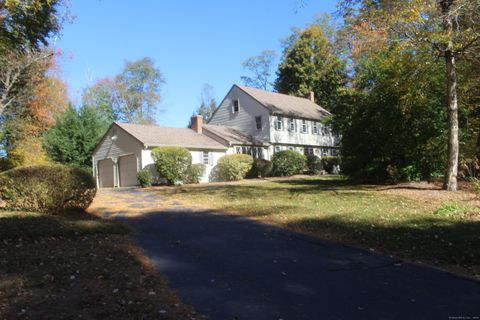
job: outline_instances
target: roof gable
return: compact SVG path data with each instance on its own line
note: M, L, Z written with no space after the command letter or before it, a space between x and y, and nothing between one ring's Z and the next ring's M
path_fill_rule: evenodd
M308 99L288 95L239 85L234 85L246 93L261 104L270 110L273 114L310 119L319 120L331 114L330 112Z

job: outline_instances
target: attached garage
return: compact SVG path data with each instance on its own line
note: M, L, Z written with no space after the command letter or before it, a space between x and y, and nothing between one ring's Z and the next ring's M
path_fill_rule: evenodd
M120 181L120 186L123 187L134 186L138 184L137 179L137 157L133 154L131 155L122 156L118 158L119 171Z
M103 159L98 162L98 179L99 187L103 188L110 187L114 187L114 183L115 169L114 163L112 159Z

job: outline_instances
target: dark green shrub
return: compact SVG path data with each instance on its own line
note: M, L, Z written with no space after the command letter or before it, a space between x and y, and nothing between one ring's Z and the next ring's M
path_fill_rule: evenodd
M274 154L272 159L273 169L273 174L276 176L293 176L291 175L302 173L305 166L306 161L306 157L304 155L292 150L284 150Z
M331 156L325 156L327 157L322 157L322 160L321 158L323 169L325 170L329 173L332 173L334 168L334 166L340 165L340 159L339 157Z
M323 169L322 161L321 160L318 156L312 155L308 155L307 157L306 164L309 174L319 174Z
M151 186L152 185L153 177L152 172L148 169L141 169L137 174L137 179L139 183L139 184L142 188Z
M39 165L37 166L20 167L6 171L0 174L0 198L4 203L5 209L12 210L21 210L51 213L56 213L73 209L79 209L84 210L90 205L96 193L96 185L92 175L81 169L68 167L60 165Z
M247 178L254 178L267 177L271 175L273 166L272 167L272 162L262 159L254 159L251 170L247 173Z
M188 169L186 177L184 181L184 183L189 184L196 184L200 182L201 177L205 174L206 166L205 164L191 164Z
M173 147L157 147L152 150L152 157L155 163L158 172L161 177L166 179L168 184L172 185L178 182L184 181L186 177L188 168L189 168L192 162L192 158L190 153L187 148L179 147Z
M215 175L215 180L224 181L235 181L243 179L251 168L253 163L253 159L250 155L242 154L233 154L229 155L226 155L220 158L217 165Z

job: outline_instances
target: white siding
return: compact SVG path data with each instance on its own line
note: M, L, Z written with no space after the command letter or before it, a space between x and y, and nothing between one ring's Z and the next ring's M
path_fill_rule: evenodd
M203 152L209 152L210 158L210 164L206 165L206 171L200 182L208 182L211 171L216 165L219 159L227 153L225 151L213 150L189 150L192 156L192 163L203 163ZM146 150L142 150L142 168L150 168L155 175L157 175L156 169L154 167L154 162L151 153L152 149L148 149Z
M275 123L277 116L270 116L270 123L271 128L270 133L270 142L273 144L298 145L302 146L325 147L338 147L339 139L330 133L326 134L322 134L320 125L318 126L319 134L312 134L313 121L307 120L307 133L301 133L302 123L302 119L294 119L296 130L293 132L289 130L289 120L292 118L282 117L283 121L283 125L282 130L276 130Z
M268 140L270 135L269 116L269 111L262 105L238 87L234 86L224 99L212 118L209 122L209 124L213 124L229 126L237 128L259 139ZM260 116L262 117L262 130L257 130L256 127L255 117ZM239 99L239 113L233 113L233 101Z

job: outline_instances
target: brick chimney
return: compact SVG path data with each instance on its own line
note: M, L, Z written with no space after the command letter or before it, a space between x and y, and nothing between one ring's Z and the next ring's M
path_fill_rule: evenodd
M203 118L204 117L200 115L196 115L191 117L191 126L190 128L200 134L202 134Z
M305 98L311 101L311 102L315 102L314 93L315 92L311 91L305 94Z

